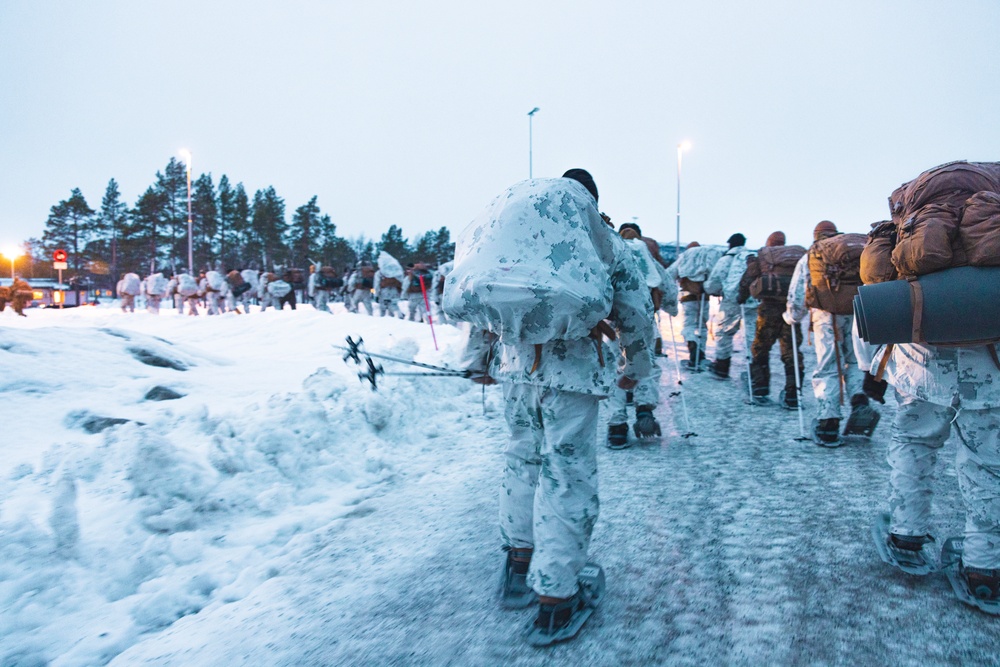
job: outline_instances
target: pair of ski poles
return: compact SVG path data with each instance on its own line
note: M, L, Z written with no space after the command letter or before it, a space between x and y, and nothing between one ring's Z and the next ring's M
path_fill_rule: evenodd
M353 340L349 335L347 339L348 347L333 345L332 347L346 352L343 358L345 362L352 359L359 365L366 364L368 369L357 374L360 380L369 382L373 391L378 390L378 376L442 377L453 377L469 379L475 376L474 371L454 369L372 352L362 349L363 339ZM380 365L376 365L373 359L377 359L399 363L428 370L429 372L388 372Z

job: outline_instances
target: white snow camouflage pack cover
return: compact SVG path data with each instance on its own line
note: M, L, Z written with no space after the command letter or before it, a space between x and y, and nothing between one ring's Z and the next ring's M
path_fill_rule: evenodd
M378 257L377 262L378 267L383 277L389 278L402 279L404 275L403 269L399 261L394 257L385 251L381 251Z
M593 197L579 182L564 178L522 180L498 196L458 237L454 268L446 279L442 305L447 316L496 333L503 341L536 344L557 340L576 340L588 336L592 328L611 312L613 293L609 272L615 258L611 229L603 222Z

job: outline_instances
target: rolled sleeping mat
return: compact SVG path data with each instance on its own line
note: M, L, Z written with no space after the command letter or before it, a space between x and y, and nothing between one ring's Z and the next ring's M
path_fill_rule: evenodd
M970 267L966 266L943 270L922 276L913 281L897 280L860 287L854 303L859 335L870 344L877 345L893 343L962 344L974 345L1000 338L1000 267Z

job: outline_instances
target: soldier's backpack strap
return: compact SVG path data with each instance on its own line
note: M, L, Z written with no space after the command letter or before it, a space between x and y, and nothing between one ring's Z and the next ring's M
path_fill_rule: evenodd
M894 344L889 343L886 347L882 358L879 364L875 378L876 382L881 382L888 362L894 348Z

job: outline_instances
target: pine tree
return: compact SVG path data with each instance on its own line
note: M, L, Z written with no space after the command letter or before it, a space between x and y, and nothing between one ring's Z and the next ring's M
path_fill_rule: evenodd
M406 240L403 236L400 228L393 224L389 228L382 236L381 240L376 249L379 252L385 252L396 258L403 263L407 262L412 252Z
M91 232L93 239L88 246L88 253L92 258L99 257L104 261L109 263L109 271L111 276L118 277L118 246L119 238L124 227L127 223L128 213L126 204L122 202L117 182L112 177L108 184L102 202L100 212L92 219Z
M234 248L235 268L262 268L258 260L253 260L262 256L262 246L258 243L251 227L251 209L248 196L242 183L238 183L233 193L233 208L231 225Z
M446 227L441 227L438 231L433 246L433 256L439 265L453 259L455 254L455 243L451 242L449 229Z
M218 257L226 268L236 268L239 264L239 258L236 252L233 224L235 209L235 193L230 185L228 177L224 174L220 179L217 191L218 203L218 224L217 237Z
M170 236L169 262L173 266L187 263L187 181L186 166L172 157L162 173L157 171L155 189L159 192L162 209L159 217L168 228ZM193 271L193 266L187 268Z
M414 248L411 261L416 262L429 262L433 263L435 260L434 249L437 238L436 232L432 231L428 231L419 238Z
M88 205L82 193L78 188L74 188L69 199L61 201L51 208L42 240L47 250L66 249L70 254L70 261L75 271L79 272L86 259L82 253L89 234L90 218L96 213Z
M167 207L164 201L165 194L158 188L151 186L140 197L131 213L131 224L122 238L122 259L120 263L125 271L137 271L148 265L148 273L154 273L160 264L163 227L171 224ZM174 244L170 243L167 261L175 273L179 258L174 251Z
M192 196L192 215L194 231L194 257L196 266L212 268L213 260L218 258L214 242L219 226L219 209L211 174L202 174L194 184Z
M290 260L294 266L304 266L309 259L318 256L322 231L323 221L317 201L317 196L313 196L308 203L298 207L294 213L289 235L289 245L291 253ZM329 223L329 216L325 216L327 223Z
M265 190L258 190L254 196L252 220L251 226L261 245L263 265L268 269L273 269L276 265L285 263L288 259L287 251L283 242L288 227L285 217L285 207L284 200L278 197L272 185Z

